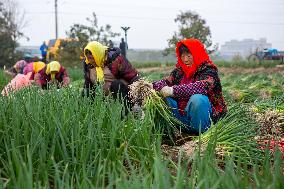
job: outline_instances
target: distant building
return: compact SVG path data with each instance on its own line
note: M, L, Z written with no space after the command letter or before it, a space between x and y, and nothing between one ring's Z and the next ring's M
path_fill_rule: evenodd
M220 52L221 56L225 59L231 59L236 56L240 56L244 58L248 57L251 53L256 51L256 49L260 49L261 50L265 48L270 48L272 47L271 43L267 43L267 39L265 38L260 38L259 40L249 39L245 39L240 41L236 40L232 40L227 42L226 41L224 45L221 45Z

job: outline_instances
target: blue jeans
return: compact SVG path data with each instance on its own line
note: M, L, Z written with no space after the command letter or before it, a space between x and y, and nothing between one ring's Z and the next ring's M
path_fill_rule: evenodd
M186 125L186 128L182 127L181 129L183 132L190 133L195 133L197 134L201 132L202 133L209 129L210 125L211 125L210 116L212 114L212 110L211 105L207 96L200 94L196 94L191 96L189 100L185 109L185 115L181 115L179 112L178 108L177 101L170 97L166 98L167 103L172 109L172 111L175 117L179 120Z

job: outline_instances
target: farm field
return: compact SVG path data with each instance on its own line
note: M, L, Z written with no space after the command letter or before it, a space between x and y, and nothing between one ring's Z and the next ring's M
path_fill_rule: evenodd
M166 128L167 124L155 119L148 109L144 110L145 116L143 120L130 113L127 117L121 117L122 105L110 98L104 98L99 90L94 100L81 97L80 91L83 84L82 70L69 68L69 72L72 82L70 87L58 90L42 91L35 87L23 89L8 97L0 97L0 188L178 188L284 188L284 148L284 67L269 66L239 67L220 66L219 70L225 97L229 110L228 115L199 137L177 134L172 141L167 139L161 128ZM152 81L160 79L167 75L173 67L139 68L141 75ZM1 89L10 81L0 70L0 85Z

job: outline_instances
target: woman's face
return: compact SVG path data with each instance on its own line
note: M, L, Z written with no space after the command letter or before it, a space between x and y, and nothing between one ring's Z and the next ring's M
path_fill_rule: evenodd
M183 63L190 67L191 65L192 67L193 62L193 58L192 54L188 52L185 52L181 54L181 59Z
M91 64L95 66L97 66L94 58L92 55L93 54L87 54L87 58L90 63Z

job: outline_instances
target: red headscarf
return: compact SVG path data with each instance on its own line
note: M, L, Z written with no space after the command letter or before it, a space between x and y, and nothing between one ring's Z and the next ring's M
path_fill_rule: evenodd
M214 65L215 66L213 62L212 62L205 49L203 44L198 40L196 39L191 38L189 39L185 39L178 42L176 46L176 55L178 60L176 66L177 67L181 67L184 72L186 77L189 78L196 72L200 65L206 61L210 64ZM190 67L184 64L181 59L179 51L179 48L183 43L189 50L193 57L193 65Z

